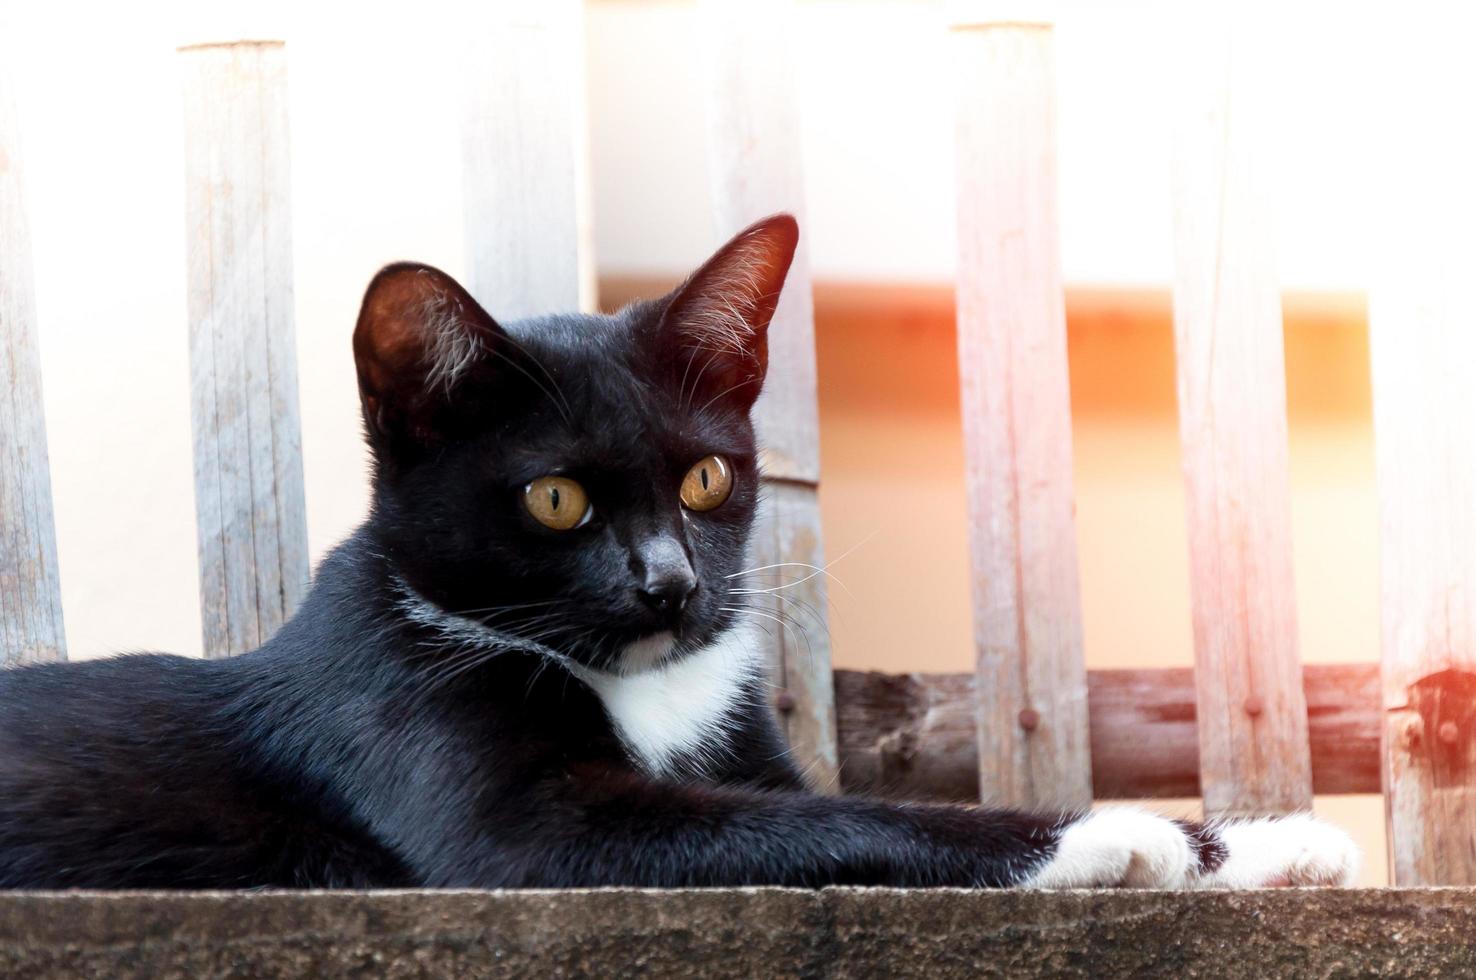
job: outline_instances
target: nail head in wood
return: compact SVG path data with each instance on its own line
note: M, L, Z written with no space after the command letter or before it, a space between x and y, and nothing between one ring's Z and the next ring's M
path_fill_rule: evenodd
M781 691L776 695L775 702L776 707L781 713L788 714L794 711L796 707L796 700L793 694L788 691Z
M1264 708L1264 704L1260 696L1254 695L1247 697L1244 703L1244 709L1246 714L1251 717L1256 717L1262 715Z
M1412 749L1420 743L1423 732L1423 720L1416 716L1408 720L1404 725L1402 742L1405 749Z
M1021 709L1018 718L1020 727L1027 732L1036 730L1040 723L1041 718L1039 712L1032 708Z

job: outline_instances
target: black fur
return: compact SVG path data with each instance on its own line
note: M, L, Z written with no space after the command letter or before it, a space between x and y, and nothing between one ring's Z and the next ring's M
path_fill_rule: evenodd
M748 414L766 364L765 329L794 246L794 222L781 216L747 231L671 297L605 317L563 315L500 327L446 276L421 266L391 266L371 284L355 340L368 435L376 460L373 507L367 523L323 562L301 611L260 650L223 662L150 655L21 668L0 674L0 887L268 887L856 884L996 886L1010 884L1052 852L1060 820L1014 813L817 796L805 788L765 707L743 706L703 778L663 779L648 774L628 755L600 701L569 667L612 668L626 643L670 627L683 657L730 627L737 614L728 589L741 566L759 492L754 437ZM593 520L574 531L550 531L531 518L520 497L527 482L552 472L578 479L594 502ZM710 513L685 512L676 491L691 463L713 452L728 457L737 476L732 498ZM690 575L696 590L679 618L640 600L641 584L656 575ZM409 612L416 600L473 619L498 643L469 642ZM703 333L721 305L743 317L732 337Z

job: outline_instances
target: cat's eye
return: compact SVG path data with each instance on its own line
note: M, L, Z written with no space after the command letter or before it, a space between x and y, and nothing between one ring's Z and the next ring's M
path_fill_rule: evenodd
M681 486L680 495L682 502L691 510L700 512L713 510L727 500L732 490L733 478L731 467L727 459L718 455L710 455L697 462L687 473Z
M533 480L524 488L524 504L529 513L544 526L560 531L574 529L588 522L593 513L586 491L578 482L562 476L547 476Z

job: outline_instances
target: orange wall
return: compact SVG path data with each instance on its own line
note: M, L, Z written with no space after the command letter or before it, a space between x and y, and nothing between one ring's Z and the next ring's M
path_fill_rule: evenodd
M947 289L830 285L817 290L817 334L822 442L822 495L827 551L845 588L834 591L833 651L838 665L891 670L967 670L972 664L966 517L952 299ZM1192 661L1187 564L1169 299L1166 293L1074 289L1067 300L1079 546L1087 660L1092 667L1187 665ZM1287 300L1287 368L1295 558L1303 655L1307 661L1377 660L1376 528L1365 315L1361 301L1340 296L1295 296Z

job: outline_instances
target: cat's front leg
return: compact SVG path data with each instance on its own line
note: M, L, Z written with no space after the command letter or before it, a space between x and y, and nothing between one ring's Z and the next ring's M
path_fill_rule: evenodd
M1355 852L1341 831L1308 818L1208 828L1181 823L1134 808L1109 808L1065 819L1001 810L819 796L804 792L657 780L617 767L587 767L540 784L536 792L515 806L504 796L469 852L453 853L437 846L421 869L425 884L441 887L670 887L772 885L802 886L847 885L1073 888L1119 887L1172 888L1346 883L1353 873ZM1243 843L1265 853L1237 853Z
M1053 854L1020 883L1031 888L1246 888L1349 885L1355 877L1359 861L1358 849L1344 831L1307 815L1202 825L1183 823L1135 807L1108 807L1074 818L1061 826Z

